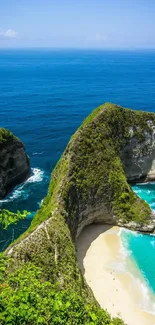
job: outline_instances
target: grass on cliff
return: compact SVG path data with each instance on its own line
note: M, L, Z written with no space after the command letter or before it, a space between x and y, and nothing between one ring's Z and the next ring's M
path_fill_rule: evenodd
M72 241L75 237L79 221L79 215L81 211L85 211L89 205L92 209L98 206L102 206L106 215L115 215L116 222L120 222L125 225L132 221L140 225L145 225L149 223L151 212L149 206L136 195L128 183L126 177L120 157L120 151L123 146L130 141L131 135L130 130L132 126L134 135L139 137L138 138L141 143L144 131L151 132L147 122L149 118L154 122L154 115L142 112L136 112L110 104L105 104L97 109L89 116L71 139L61 159L53 170L47 196L44 200L41 209L38 210L28 230L18 238L12 246L19 243L39 225L51 217L50 225L48 227L48 236L50 236L50 243L47 239L47 233L42 230L41 234L41 238L36 238L34 244L29 243L26 249L26 260L32 260L36 265L41 266L47 276L53 283L58 278L58 274L63 274L64 287L73 286L77 290L83 286L82 279L79 272L76 260L76 254L74 245ZM20 254L24 256L24 245ZM57 255L57 262L55 262L55 255Z
M5 145L8 141L17 140L19 141L19 139L12 134L9 130L2 128L0 128L0 145Z
M52 173L47 197L44 199L42 207L36 214L29 229L17 239L16 243L23 239L45 220L52 216L52 212L57 209L64 216L70 227L78 217L79 209L79 201L81 207L85 208L87 204L94 205L104 201L106 211L115 215L117 220L121 220L124 224L133 221L142 224L147 224L151 215L151 211L147 203L138 198L128 183L124 171L120 157L120 152L124 145L128 144L133 136L137 137L140 144L143 141L145 132L152 132L147 120L149 120L155 123L155 118L154 114L126 109L110 103L106 103L93 111L85 120L82 125L72 137L64 153Z
M121 221L126 226L131 220L141 225L148 224L151 212L148 205L137 197L128 183L126 177L120 157L120 153L123 147L130 142L132 136L137 137L139 144L143 142L145 132L152 132L147 120L151 120L155 125L155 119L153 114L128 110L112 104L106 104L96 109L84 122L78 130L72 137L62 157L55 168L52 174L47 196L44 200L41 208L36 214L29 229L11 246L21 243L15 250L13 260L15 268L21 264L23 260L27 263L28 274L26 269L16 270L9 276L2 278L0 305L2 315L6 317L5 310L8 317L14 317L11 324L37 324L35 317L39 317L41 324L69 324L123 325L120 319L112 320L108 314L97 306L91 292L86 286L78 267L74 242L79 222L79 217L85 218L83 213L89 205L92 209L100 205L108 215L115 216L117 222ZM44 226L34 237L34 241L21 242L22 240L35 230L37 226L45 221ZM41 275L37 276L35 268L39 268ZM26 310L20 307L23 299ZM49 319L47 321L45 313L46 308ZM32 273L34 273L34 280L31 284ZM53 285L58 281L58 289ZM4 325L4 319L2 319L0 325ZM20 271L23 276L23 281L20 277ZM50 217L49 224L45 223ZM31 263L29 275L29 262ZM24 285L28 283L27 290ZM32 299L34 303L34 310L32 304ZM58 305L60 310L58 313Z
M66 203L66 211L71 211L69 219L76 218L78 211L75 215L75 206L82 205L84 210L87 205L94 206L103 202L108 213L112 212L115 215L117 220L121 220L124 224L133 221L142 224L148 223L151 212L149 206L134 193L127 181L120 156L121 149L130 142L131 137L136 137L140 143L143 141L145 132L151 133L151 129L148 124L148 119L151 119L155 124L155 118L153 114L142 112L137 112L119 107L111 104L106 104L96 109L84 122L72 139L68 147L68 156L70 156L69 172L69 176L64 184L63 189L64 198ZM71 198L73 192L75 193L74 198L74 202ZM133 134L129 133L132 127Z

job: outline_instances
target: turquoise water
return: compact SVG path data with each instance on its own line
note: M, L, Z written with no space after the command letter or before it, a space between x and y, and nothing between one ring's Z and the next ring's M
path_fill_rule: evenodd
M135 109L155 112L155 51L93 51L83 50L79 51L67 50L0 50L0 127L7 127L20 138L25 144L27 152L30 157L32 172L29 180L15 189L9 196L0 202L0 208L7 208L14 211L26 209L33 213L27 219L20 222L16 225L11 226L6 230L0 229L0 251L2 251L29 226L33 216L47 192L50 174L66 146L70 137L76 130L85 118L94 108L107 101L113 102L123 106ZM136 234L130 231L122 230L121 235L124 247L128 250L151 287L155 291L155 237L151 236ZM142 185L137 185L132 188L138 195L149 203L151 208L155 211L155 183Z
M11 50L0 50L0 126L9 128L13 133L21 139L24 143L31 162L32 172L31 178L24 184L18 187L4 200L0 201L0 208L6 208L14 211L27 209L34 215L35 211L39 208L41 201L47 192L50 174L60 157L68 142L70 137L80 125L84 119L94 108L107 101L113 102L123 106L148 111L155 111L155 75L154 71L155 63L155 51L120 51L74 50L47 50L43 49L25 50ZM9 244L13 240L26 230L32 220L29 218L20 222L15 226L11 226L4 232L0 227L0 251L4 250Z
M121 230L121 238L123 246L126 250L132 259L136 262L138 267L145 279L151 291L155 293L155 235L148 235L136 233L128 230ZM154 211L155 207L155 183L147 183L149 184L135 185L134 184L133 189L137 194L137 195L149 203L150 206ZM147 290L143 288L144 297L145 299L148 293ZM154 308L152 312L155 312Z
M153 181L152 183L140 184L132 186L133 190L135 191L137 195L147 202L150 206L152 210L155 210L155 184Z

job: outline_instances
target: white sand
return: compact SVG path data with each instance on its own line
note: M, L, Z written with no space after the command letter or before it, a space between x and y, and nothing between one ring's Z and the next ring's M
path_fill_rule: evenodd
M102 308L107 309L110 314L114 317L120 315L127 325L155 325L155 316L140 309L141 298L141 292L139 286L135 285L134 281L130 275L126 273L117 273L109 266L116 261L118 256L120 253L120 240L118 235L119 227L112 227L101 225L90 225L83 230L77 241L77 255L79 264L83 274L85 277L88 284L91 288L97 300Z

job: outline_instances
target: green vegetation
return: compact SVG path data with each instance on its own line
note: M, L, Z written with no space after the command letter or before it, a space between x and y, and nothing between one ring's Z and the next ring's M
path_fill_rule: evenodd
M0 225L2 225L3 229L7 229L7 227L11 224L17 223L19 220L24 219L26 218L28 214L31 214L25 210L21 213L22 212L18 211L15 213L5 209L0 209Z
M123 220L125 224L127 222L134 221L142 224L146 224L149 222L151 211L149 205L138 197L137 196L132 190L129 184L127 183L125 175L122 169L121 163L119 158L116 158L113 162L113 168L111 168L108 181L114 192L113 199L112 204L113 202L113 213L122 220Z
M151 210L148 205L135 195L127 181L121 158L121 152L134 136L139 144L143 143L145 133L152 133L148 121L155 125L155 114L129 110L108 103L97 108L87 119L72 137L63 155L52 173L47 196L44 200L40 210L36 214L28 230L13 243L6 253L12 254L8 262L3 256L0 266L1 289L0 304L1 325L36 324L96 324L123 325L120 319L112 320L107 313L99 308L90 290L83 279L76 260L76 250L74 244L79 225L86 221L88 216L87 211L93 211L97 209L102 212L105 223L107 218L111 218L112 224L115 216L115 222L128 226L132 220L141 227L150 223ZM147 145L141 149L148 151Z
M19 139L15 137L9 130L2 128L0 128L0 146L6 144L8 141L17 140Z
M113 213L116 217L118 221L120 220L126 223L133 221L144 224L149 222L151 211L148 205L137 197L128 183L126 177L120 157L120 153L123 147L130 142L131 136L137 138L140 144L144 138L145 131L152 133L151 129L148 124L148 119L155 123L155 118L154 114L142 112L137 112L119 107L111 104L106 104L96 109L84 122L82 126L73 137L68 148L68 156L70 156L69 177L69 181L66 176L66 183L63 190L64 198L66 205L66 211L71 211L70 218L77 218L76 208L80 199L80 204L84 207L88 204L95 206L97 201L98 206L104 202L106 210ZM71 198L73 187L76 191L73 202ZM133 131L132 136L130 132L131 127Z
M111 212L116 215L117 220L121 220L125 223L133 221L143 224L147 224L151 214L149 206L134 193L127 181L120 157L120 150L130 141L131 137L137 137L140 144L143 140L145 131L151 133L152 131L148 124L148 120L155 124L155 114L126 109L110 103L106 103L93 111L85 120L82 125L72 137L64 153L52 173L47 196L44 200L41 208L36 214L29 229L15 242L19 242L35 229L41 223L51 217L51 213L58 209L61 215L65 215L65 219L73 235L75 235L78 224L79 204L83 209L88 204L94 206L104 202L107 213ZM126 192L126 200L121 195ZM129 133L131 128L133 129L133 134ZM142 150L147 151L146 145Z
M53 285L49 282L44 280L44 277L40 269L31 264L31 263L24 265L11 274L6 271L6 260L1 253L0 260L0 276L2 272L4 281L0 280L0 325L16 325L20 324L25 325L34 325L38 324L45 325L58 325L62 324L67 325L100 325L104 324L115 325L123 325L123 323L118 317L112 320L108 313L100 309L97 305L87 302L73 290L62 290L58 284ZM4 267L1 267L3 263Z

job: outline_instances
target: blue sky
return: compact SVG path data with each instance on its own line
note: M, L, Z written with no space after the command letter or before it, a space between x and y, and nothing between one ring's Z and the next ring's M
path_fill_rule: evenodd
M74 48L113 48L120 49L155 48L155 0L76 0L0 0L0 47L51 47Z

